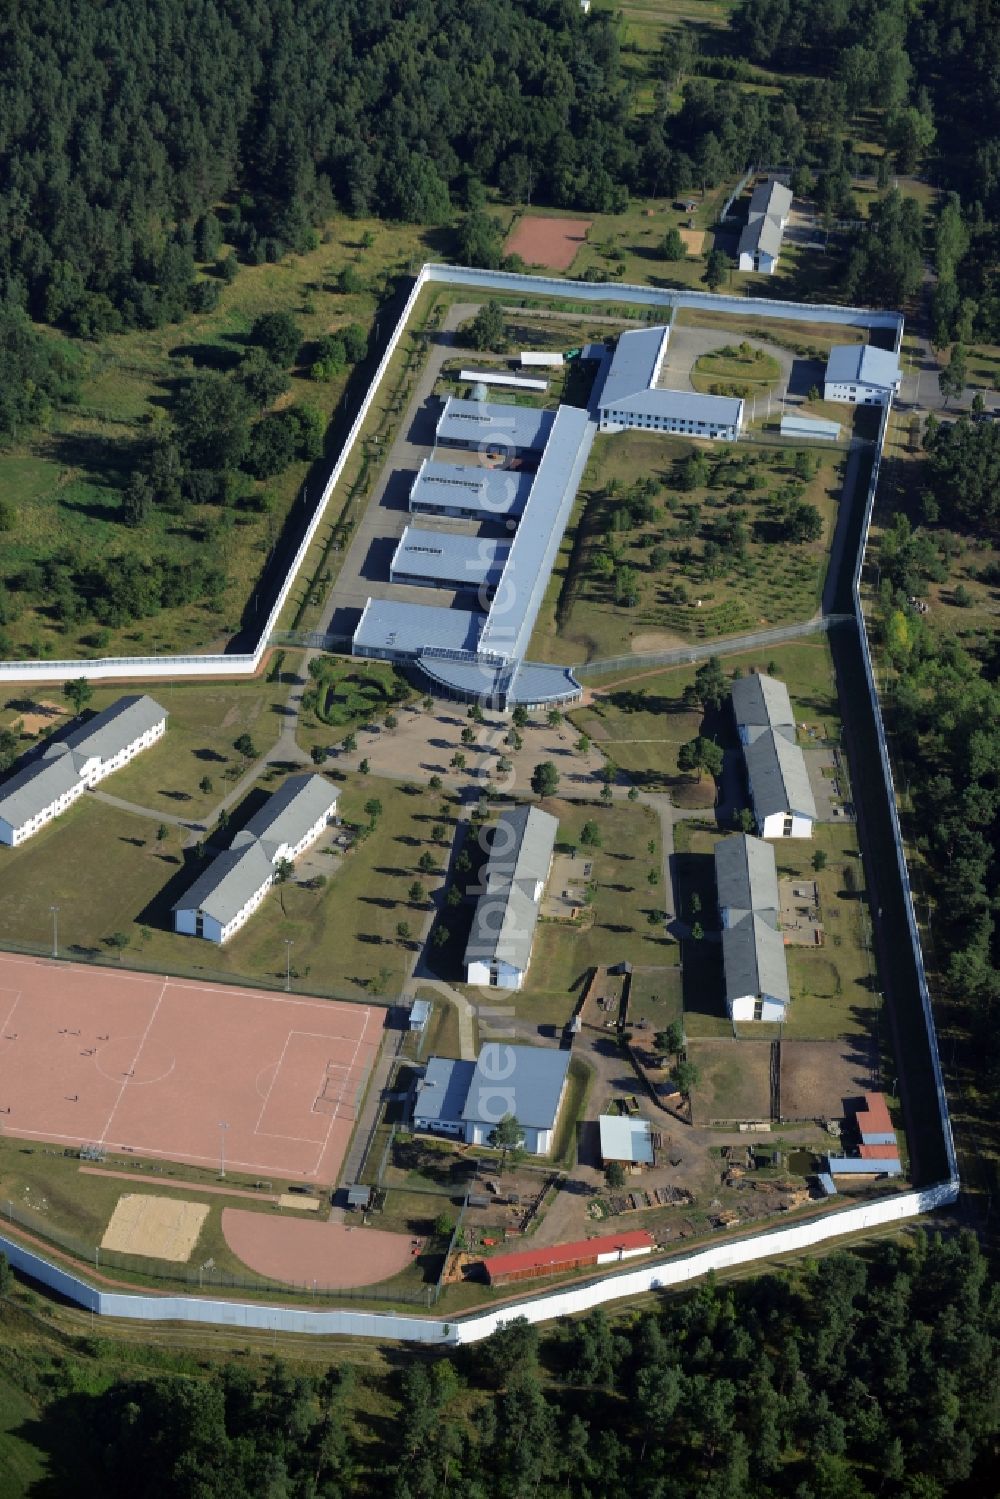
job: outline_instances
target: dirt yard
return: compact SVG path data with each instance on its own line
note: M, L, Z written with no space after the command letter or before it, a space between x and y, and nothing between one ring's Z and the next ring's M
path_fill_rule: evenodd
M680 228L678 232L688 254L694 256L700 255L703 251L705 236L705 231L696 229Z
M101 1248L177 1262L187 1262L190 1258L209 1212L209 1205L160 1196L125 1193L119 1200L101 1241Z
M781 1041L780 1113L783 1120L844 1118L844 1099L856 1098L872 1085L871 1081L869 1049L865 1038L821 1042Z
M718 1121L770 1120L771 1115L770 1071L771 1042L742 1039L692 1039L688 1047L688 1056L700 1072L700 1081L692 1096L694 1123L699 1127Z
M505 243L504 250L507 255L517 254L529 265L540 265L556 270L568 270L591 227L592 221L571 219L522 216Z
M54 728L57 720L65 716L68 710L58 704L48 700L32 701L19 716L22 734L33 736Z

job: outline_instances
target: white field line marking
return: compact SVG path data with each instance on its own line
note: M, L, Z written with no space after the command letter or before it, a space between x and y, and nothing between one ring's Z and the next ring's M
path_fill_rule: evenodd
M168 981L164 981L160 992L132 1060L130 1072L135 1068L168 988ZM118 1096L112 1108L103 1131L97 1142L103 1145L109 1131L116 1111L129 1084L129 1078L127 1074L120 1087Z
M309 1175L314 1177L318 1175L320 1167L327 1151L334 1126L339 1121L339 1108L343 1093L339 1097L314 1167ZM358 1051L364 1041L371 1013L370 1008L366 1007L365 1012L365 1021L362 1034L358 1039L351 1061L349 1071L353 1069L357 1060Z

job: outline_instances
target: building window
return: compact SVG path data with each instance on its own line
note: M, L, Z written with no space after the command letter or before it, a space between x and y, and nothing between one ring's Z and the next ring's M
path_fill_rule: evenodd
M784 820L782 834L783 837L791 837L793 830L793 819L787 816Z
M754 1008L753 1019L760 1022L763 1018L763 999L756 999L754 1003Z

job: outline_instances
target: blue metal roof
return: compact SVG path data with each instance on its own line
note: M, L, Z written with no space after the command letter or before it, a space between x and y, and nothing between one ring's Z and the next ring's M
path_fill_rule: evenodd
M463 1119L463 1112L475 1068L471 1061L432 1056L428 1061L424 1076L418 1083L413 1112L414 1119L434 1123L460 1124Z
M371 650L390 651L415 657L431 649L475 652L485 616L478 612L372 598L366 604L353 638L353 650L358 651Z
M505 1042L490 1042L483 1047L476 1062L462 1114L465 1121L495 1126L505 1114L513 1114L521 1125L531 1128L550 1129L555 1121L570 1062L570 1052L553 1048L512 1045Z
M889 390L899 382L901 375L897 355L890 351L874 347L871 343L831 347L826 369L825 380L829 383L865 384Z
M829 1172L833 1175L898 1175L902 1173L901 1163L899 1159L878 1159L855 1157L836 1157L832 1155L828 1157Z
M619 338L604 383L599 402L602 408L615 406L652 386L669 338L669 329L665 325L623 333Z
M539 408L494 402L479 402L448 397L436 429L437 441L446 444L450 442L485 450L538 451L544 446L553 422L553 412Z
M513 541L502 581L492 604L481 639L481 648L513 660L524 657L596 431L596 425L585 410L563 405L558 410L530 492L524 516Z
M483 519L505 520L522 512L533 482L533 476L529 473L479 464L460 465L424 460L410 492L410 510L422 507L452 507L481 513Z
M484 585L492 586L499 582L511 548L511 541L476 537L454 532L437 531L407 526L391 561L391 573L453 584L457 588L476 590Z

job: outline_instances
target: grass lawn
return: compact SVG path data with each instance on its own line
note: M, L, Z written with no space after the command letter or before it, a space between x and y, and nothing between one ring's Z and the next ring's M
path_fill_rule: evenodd
M30 1494L38 1492L47 1472L48 1465L42 1452L19 1432L32 1426L39 1416L39 1408L16 1384L5 1376L0 1376L0 1490L7 1499L26 1499Z
M868 329L820 321L813 322L789 319L770 314L766 316L743 315L698 307L679 309L674 316L674 325L709 328L727 331L748 338L764 339L803 356L825 357L833 345L869 342ZM773 284L763 291L769 297L781 296L775 278L768 278ZM752 280L759 285L764 279L756 275Z
M162 426L179 383L198 368L232 369L245 349L250 325L262 311L292 311L303 330L304 344L351 322L371 325L387 278L411 263L440 254L431 234L418 228L338 218L331 221L317 250L272 265L242 266L232 286L223 285L217 310L173 326L106 336L95 350L85 345L79 405L55 412L47 425L8 455L0 455L0 498L10 500L17 512L17 527L0 538L0 568L7 577L52 556L84 569L114 554L148 560L162 554L181 564L204 556L206 530L224 562L228 583L215 607L199 602L163 609L157 615L104 629L91 618L68 624L55 620L43 593L18 595L26 604L6 628L15 655L137 653L155 647L161 652L217 646L236 628L270 550L311 469L301 461L262 485L271 501L266 513L199 505L188 518L156 512L141 530L126 529L119 520L121 493L154 427ZM282 401L312 405L328 421L337 408L348 381L346 373L327 383L310 381L304 367L293 373L291 391ZM335 288L339 271L358 261L367 289L346 296ZM374 246L362 252L360 240L367 229L375 234Z
M708 775L694 776L678 771L677 758L680 746L701 735L716 739L724 748L735 746L735 731L727 714L685 708L678 687L676 695L657 692L643 681L635 687L599 689L588 706L569 715L574 723L635 784L646 789L669 789L676 805L712 807L715 797L715 783Z
M332 748L363 726L376 722L384 723L387 713L399 713L403 706L417 697L414 688L386 662L357 662L347 658L325 657L324 663L327 673L320 686L307 688L308 695L296 724L296 742L310 753L314 747ZM282 676L285 681L292 681L297 667L295 657L283 667Z
M792 448L703 448L686 438L628 431L597 438L532 637L531 656L571 664L666 648L690 640L704 640L811 617L818 606L843 478L843 453L823 451L810 455L815 471L804 479L795 473L796 456ZM782 505L793 494L818 508L823 531L817 541L790 546L781 538ZM708 460L704 481L686 489L685 460L698 451ZM616 602L616 578L623 567L629 571L635 603ZM727 528L737 517L744 525L741 556Z
M753 357L727 356L720 352L715 354L703 354L696 359L692 374L692 383L695 390L704 393L732 394L730 387L740 386L740 393L748 396L763 394L779 380L781 371L777 361L771 356Z
M581 928L548 921L539 921L525 990L509 998L519 1016L533 1022L565 1023L570 1017L584 976L590 968L627 959L646 965L668 963L677 949L662 936L662 924L651 926L646 919L649 911L662 912L662 888L648 884L647 875L651 870L659 876L661 856L658 819L649 808L619 803L610 809L598 804L579 805L554 800L543 805L560 819L558 843L575 843L584 822L593 819L601 831L602 847L592 851L596 889L590 924Z
M21 846L0 850L0 928L6 941L48 948L52 939L51 904L59 905L59 950L79 949L82 954L114 961L112 952L102 944L113 932L128 934L134 955L145 960L148 943L140 933L151 919L147 911L182 864L176 831L160 844L154 823L84 796L67 812Z
M358 996L373 982L379 994L397 995L413 953L395 937L396 924L405 920L416 935L424 918L423 909L409 906L407 888L418 879L429 894L441 877L418 872L418 856L429 849L442 864L444 851L429 844L430 827L438 819L427 811L425 800L387 781L372 782L355 775L345 779L339 811L343 821L368 827L365 803L375 797L383 806L374 831L350 852L322 890L309 890L293 882L274 889L250 922L222 949L164 931L157 931L148 951L167 968L177 963L208 968L220 976L261 977L274 982L284 977L287 941L293 942L292 969L301 990L308 993L312 986Z
M412 954L395 936L396 923L406 920L416 935L424 918L422 909L409 906L407 890L417 878L429 894L440 876L417 871L418 856L429 848L442 863L442 850L429 844L430 827L438 817L427 812L424 800L388 782L371 783L355 775L345 782L340 807L342 819L367 827L366 801L375 796L384 808L373 833L350 851L323 890L310 890L293 882L275 888L251 922L223 948L173 933L169 909L196 877L200 866L181 852L180 835L174 828L161 842L151 821L86 798L20 848L4 851L0 866L0 927L10 940L47 949L52 934L51 904L59 904L59 947L114 962L104 940L117 931L131 939L123 959L159 970L225 980L237 977L277 984L284 978L287 940L294 942L292 970L302 990L338 991L357 998L376 979L380 993L397 994ZM250 795L277 787L273 780Z
M682 975L680 966L633 969L629 993L628 1020L633 1025L645 1020L656 1031L665 1029L671 1022L681 1020L683 1010Z

